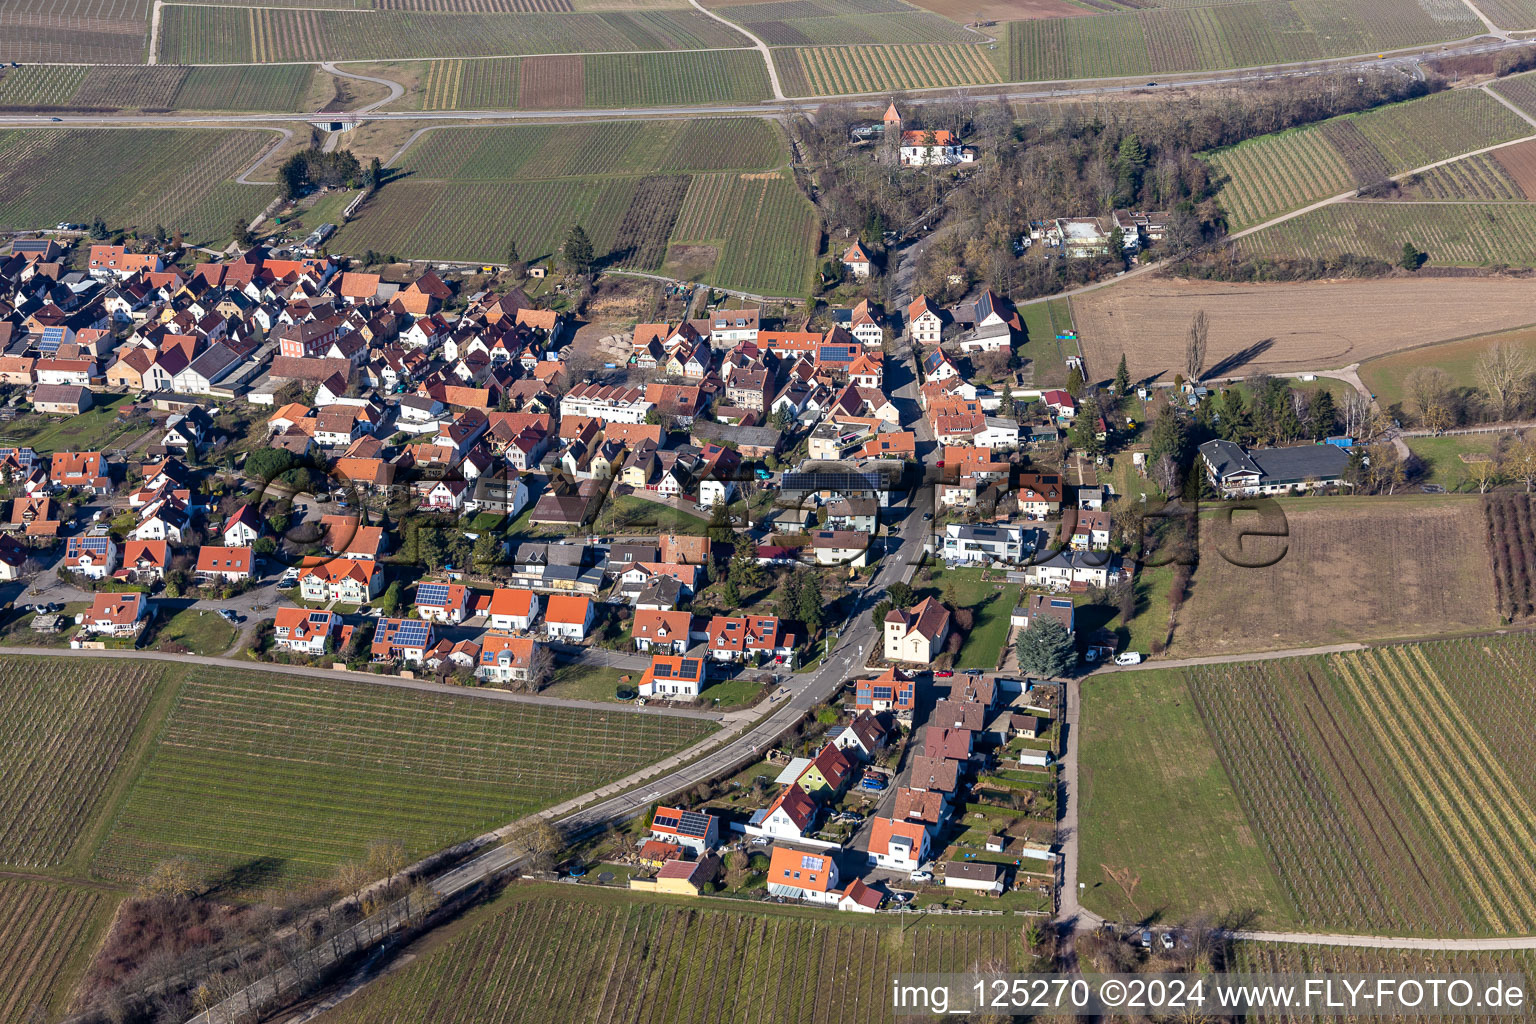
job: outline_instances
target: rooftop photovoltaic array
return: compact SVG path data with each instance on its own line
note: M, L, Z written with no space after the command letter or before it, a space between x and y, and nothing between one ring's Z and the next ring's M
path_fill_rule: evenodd
M444 584L428 584L424 583L417 586L417 604L440 605L447 603L449 591L449 586Z
M707 835L710 819L708 815L692 811L684 811L681 816L681 821L675 828L681 834L698 837Z
M669 813L659 812L653 816L653 826L658 827L671 829L675 829L679 826L680 819L677 815Z

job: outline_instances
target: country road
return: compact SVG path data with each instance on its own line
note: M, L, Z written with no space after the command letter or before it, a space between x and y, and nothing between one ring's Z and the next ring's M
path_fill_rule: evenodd
M1536 44L1536 40L1492 39L1480 36L1433 46L1346 56L1323 60L1246 67L1217 72L1161 76L1154 87L1144 76L948 87L904 91L905 102L947 101L958 95L1016 101L1067 99L1151 91L1173 92L1180 88L1246 84L1347 71L1394 70L1416 75L1420 60L1494 52ZM616 120L711 116L783 116L825 103L884 100L888 92L793 97L756 103L663 105L621 108L576 108L533 110L489 109L453 111L386 111L374 109L375 103L353 113L371 120L471 122L487 121L568 123L571 119ZM212 124L232 126L312 119L312 111L250 113L60 114L61 122L85 126L139 126ZM50 115L0 115L0 126L42 126L50 123ZM339 66L347 61L331 61L327 66L344 75Z

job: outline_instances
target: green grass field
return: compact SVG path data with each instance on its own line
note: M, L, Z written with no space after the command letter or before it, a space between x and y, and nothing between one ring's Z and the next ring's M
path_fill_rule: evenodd
M340 861L357 856L371 839L399 839L416 855L474 835L624 775L706 736L713 726L696 720L547 708L433 695L355 683L331 682L218 669L201 669L184 679L147 761L112 815L111 826L93 861L94 872L110 880L133 881L166 855L186 855L208 872L225 872L236 890L263 890L324 878Z
M1121 674L1088 685L1084 698L1083 876L1090 888L1089 906L1122 916L1160 912L1175 919L1195 911L1251 913L1264 925L1292 924L1325 930L1443 934L1524 933L1536 917L1536 886L1529 867L1536 858L1528 800L1536 762L1512 708L1532 699L1531 638L1523 634L1393 646L1359 653ZM1439 771L1427 771L1423 722L1434 721L1457 742L1434 746Z
M603 263L639 270L664 270L672 248L686 245L691 256L688 274L708 283L771 295L799 295L807 288L820 228L812 206L781 166L788 160L787 144L777 128L761 119L739 118L587 125L447 129L426 133L397 163L402 176L381 190L338 235L332 249L348 251L371 249L416 257L501 260L512 238L526 260L555 254L573 225L582 224Z
M38 413L28 413L0 426L0 444L12 446L27 445L44 452L64 450L94 450L107 448L135 433L142 433L151 426L147 420L134 427L119 419L117 413L123 406L132 404L130 395L104 396L106 400L81 414L73 416Z
M479 13L382 10L366 11L195 6L173 6L164 9L158 56L163 64L275 63L296 61L405 59L415 57L480 56L644 50L696 50L749 45L740 33L689 8L580 13Z
M1020 939L1019 918L923 918L906 922L882 915L832 914L788 908L645 896L599 887L520 884L468 918L462 930L408 966L376 982L323 1018L326 1024L355 1024L407 1020L425 1024L445 1024L471 1005L478 1020L557 1019L601 1023L692 1024L769 1019L787 1024L892 1021L890 975L910 971L968 971L990 963L1003 970L1021 970L1030 961Z
M238 630L212 611L187 609L175 614L157 628L155 649L172 652L184 651L196 655L221 655L233 646L238 636Z
M1426 481L1443 486L1452 491L1475 491L1476 487L1469 476L1470 466L1461 456L1487 456L1499 439L1499 434L1475 434L1435 437L1416 437L1407 439L1408 448L1427 464Z
M1252 829L1177 673L1151 671L1109 675L1086 682L1083 691L1080 766L1081 782L1079 880L1084 883L1083 905L1114 920L1140 920L1159 913L1174 920L1199 911L1264 910L1263 923L1274 927L1291 921L1283 897L1266 865L1262 845Z
M1476 386L1475 370L1478 360L1495 345L1502 343L1517 347L1536 358L1536 330L1524 329L1417 348L1372 359L1362 363L1358 372L1362 381L1377 398L1382 407L1388 409L1405 401L1404 381L1412 370L1420 366L1433 366L1445 371L1454 387L1471 388Z
M111 226L151 231L157 225L183 233L190 243L219 243L230 239L235 219L253 219L276 195L275 186L239 186L232 179L249 167L276 136L267 130L189 129L75 129L51 127L0 132L0 227L11 229L49 227L60 221L89 222L99 215ZM114 169L111 175L100 173L103 166Z
M1059 299L1019 306L1025 326L1026 340L1015 350L1019 360L1029 362L1034 385L1038 387L1058 387L1065 384L1067 375L1066 356L1077 354L1077 345L1069 340L1060 340L1057 336L1072 330L1074 326L1069 300Z
M1246 227L1283 212L1449 157L1531 134L1531 126L1493 98L1475 89L1444 92L1250 140L1208 155L1218 180L1225 180L1218 197L1234 228Z
M1426 253L1431 266L1536 266L1536 203L1478 203L1342 202L1315 210L1242 239L1237 244L1241 253L1277 258L1298 257L1324 258L1346 252L1396 263L1406 242Z
M982 578L983 570L976 568L932 569L932 581L917 588L918 599L931 596L943 599L952 590L953 607L970 608L974 616L974 624L956 658L955 667L993 670L1008 635L1010 614L1018 604L1022 588L1017 585L986 581Z
M1085 18L1050 18L1006 23L1010 79L1020 81L1128 76L1254 66L1375 52L1474 36L1484 33L1483 24L1468 10L1445 0L1301 0L1285 4L1252 3L1142 11Z

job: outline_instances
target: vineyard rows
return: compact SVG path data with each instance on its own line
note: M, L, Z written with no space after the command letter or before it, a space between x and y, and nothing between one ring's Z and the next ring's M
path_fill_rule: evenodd
M1536 615L1536 517L1530 496L1525 494L1496 494L1484 497L1484 509L1487 526L1487 541L1495 572L1496 601L1500 616L1508 620Z
M705 242L718 246L719 260L706 281L763 295L788 296L803 294L809 282L820 229L814 208L791 179L776 172L753 175L698 175L685 203L674 238L675 242Z
M146 706L160 672L148 663L131 663L126 670L107 672L78 664L58 665L44 658L0 658L0 716L8 723L6 743L0 749L0 863L18 867L56 866L67 857L83 829L92 821L102 794Z
M7 71L0 79L0 107L31 109L155 109L299 111L316 70L310 65L293 65L225 67L72 67L29 65Z
M907 971L972 971L988 963L1015 970L1024 966L1017 929L968 921L955 927L926 921L907 928L886 919L815 918L723 909L692 909L614 894L520 889L507 896L494 915L454 938L436 953L380 980L340 1007L338 1021L348 1024L409 1020L422 1024L443 1024L457 1019L442 992L458 992L485 1017L505 1021L586 1021L595 1024L753 1024L766 1019L824 1024L891 1020L890 977Z
M755 22L743 21L738 13L742 8L733 8L726 14L730 19L741 24L771 46L910 44L974 44L979 38L955 23L938 15L909 9L904 12L830 17L817 17Z
M770 122L759 118L719 119L440 129L426 133L404 156L398 165L415 178L460 181L504 181L579 176L767 168L787 160L784 138Z
M636 189L634 197L616 230L609 258L619 265L633 269L659 270L665 258L670 238L692 181L689 175L651 176L642 180Z
M208 670L184 681L150 758L121 802L92 868L103 877L133 881L164 856L186 855L211 868L263 865L246 887L254 889L325 877L340 860L356 856L371 839L400 839L413 853L427 852L611 781L701 739L713 727L695 720L497 704L365 686Z
M595 13L462 14L433 12L328 10L255 7L250 8L182 6L164 7L159 58L162 62L201 64L295 61L397 59L418 56L487 56L595 51L686 50L745 46L749 42L739 33L695 11L666 9Z
M952 45L908 45L904 46L818 47L775 52L774 57L788 91L796 95L829 95L932 88L998 82L997 70L981 47Z
M1189 669L1182 674L1241 803L1302 923L1340 930L1430 931L1443 934L1527 932L1536 920L1536 825L1529 798L1536 768L1521 722L1536 700L1536 684L1527 668L1534 644L1524 636L1387 647L1360 653ZM1426 728L1451 741L1426 743Z
M33 63L46 62L69 63L132 64L143 60L148 26L149 0L49 0L45 3L10 0L0 6L0 61Z
M1528 198L1517 183L1505 170L1495 155L1485 153L1434 168L1417 176L1409 183L1405 183L1404 196L1415 199L1472 199L1492 201L1524 201Z
M1536 29L1536 0L1477 0L1477 7L1499 28L1507 30L1529 30Z
M1298 0L1285 4L1238 4L1169 8L1083 18L1053 18L1008 22L1007 29L1011 80L1022 81L1134 75L1242 67L1380 51L1475 36L1483 31L1482 23L1463 5L1443 0Z
M1278 258L1323 258L1345 252L1395 262L1407 241L1428 254L1431 264L1457 266L1536 266L1536 205L1527 203L1427 202L1344 202L1321 208L1244 238L1237 243L1241 252Z
M1536 72L1528 72L1495 81L1488 86L1498 94L1513 103L1528 115L1536 116Z
M1475 89L1445 92L1247 141L1212 153L1207 157L1222 185L1219 197L1233 228L1245 227L1308 203L1372 183L1364 178L1407 171L1442 159L1520 137L1530 131L1530 126L1493 98Z
M78 962L82 951L95 947L94 933L102 927L111 902L101 893L33 880L0 880L0 1024L19 1024L39 1019L57 1019L64 1008L77 972L71 967ZM42 1007L42 1014L34 1013L34 1007Z

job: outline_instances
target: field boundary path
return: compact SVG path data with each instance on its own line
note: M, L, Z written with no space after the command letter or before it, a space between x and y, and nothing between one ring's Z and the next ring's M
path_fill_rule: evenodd
M158 47L161 25L164 0L154 0L148 43L148 49L146 59L146 65L158 65Z
M735 23L703 6L698 0L688 0L691 6L708 17L735 30L750 40L763 58L773 95L775 101L784 101L786 97L782 90L770 49L765 42L743 26Z

